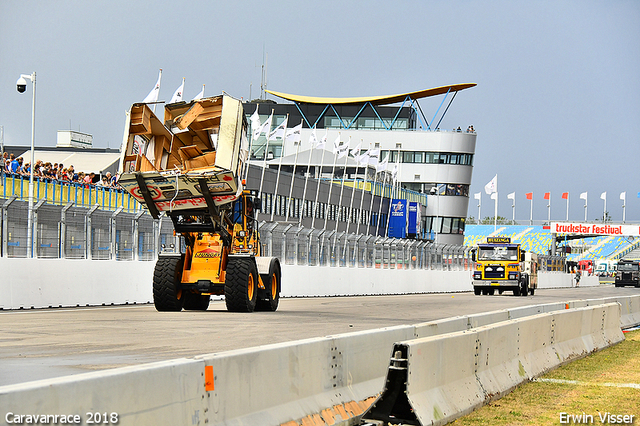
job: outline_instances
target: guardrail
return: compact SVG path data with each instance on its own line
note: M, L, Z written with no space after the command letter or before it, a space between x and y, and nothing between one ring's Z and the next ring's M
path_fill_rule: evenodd
M336 424L361 416L384 388L390 358L409 361L409 367L427 372L437 380L413 379L408 382L408 397L427 398L422 406L416 408L420 421L430 421L422 411L431 403L438 422L469 409L469 403L456 408L452 402L461 400L457 394L464 389L472 404L483 403L491 391L500 395L515 385L510 375L523 382L557 365L623 339L621 330L620 305L615 303L570 309L577 305L603 302L582 300L556 304L502 311L446 319L427 323L332 336L162 362L0 387L0 405L8 412L19 414L45 414L66 413L86 416L97 413L108 416L115 415L122 426L144 424L273 425ZM640 315L640 296L629 297L628 306ZM407 348L407 356L400 359L395 354L403 348ZM551 311L530 316L523 316L536 310ZM484 390L478 391L476 380L482 380ZM463 382L470 386L463 388L457 386ZM518 333L528 339L517 339ZM462 382L452 383L458 377Z

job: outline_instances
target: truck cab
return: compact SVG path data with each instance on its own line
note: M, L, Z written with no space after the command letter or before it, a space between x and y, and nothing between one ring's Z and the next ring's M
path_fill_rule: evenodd
M617 270L615 280L615 287L621 287L629 285L632 285L636 287L640 287L640 260L627 260L623 259L618 262Z
M487 294L492 295L497 290L501 294L505 291L512 291L515 296L525 296L529 293L533 296L537 283L537 255L525 252L519 244L512 243L509 237L488 237L486 243L478 245L473 255L475 265L473 273L473 286L475 295Z

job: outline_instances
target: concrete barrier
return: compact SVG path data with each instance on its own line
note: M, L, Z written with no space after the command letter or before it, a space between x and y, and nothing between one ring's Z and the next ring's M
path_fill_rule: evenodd
M119 305L152 302L152 278L155 262L131 262L108 260L96 261L57 259L42 259L0 258L0 270L7 271L0 282L0 309L23 309L57 307L93 306L106 305Z
M204 377L204 364L201 360L187 359L174 360L76 375L21 384L0 387L1 424L58 424L66 422L54 421L13 421L15 415L77 415L82 420L76 424L89 424L92 420L97 424L142 425L180 425L203 424L204 418L203 400L205 396ZM96 412L100 417L100 421L96 421Z
M529 318L504 321L497 324L512 324L499 333L489 325L492 320L500 321L513 315L510 310L450 318L421 324L393 327L200 356L193 358L149 364L0 387L0 407L15 414L55 414L118 413L121 425L169 424L182 425L230 425L283 424L290 426L309 423L330 425L362 414L384 387L389 364L389 357L395 342L422 340L427 336L436 340L429 356L435 370L429 372L443 388L427 392L439 401L457 388L469 390L464 399L447 406L444 401L435 412L450 413L454 409L464 411L463 401L485 401L486 392L475 395L479 383L474 377L478 372L492 393L510 384L511 377L532 377L577 354L582 355L612 340L613 328L620 334L620 303L606 305L565 310L566 304L542 305L533 309L541 312L556 307L555 312L536 314L537 322L527 322ZM618 297L632 314L640 314L640 295L629 301ZM505 345L514 345L514 335L518 345L518 370L511 357L513 349L501 349ZM466 353L474 354L470 360L460 356ZM6 418L1 418L0 424L6 424Z
M621 306L621 325L622 329L640 325L640 295L633 295L635 296L613 297L603 299L603 302L609 303L612 302L618 302ZM591 303L592 306L595 303Z
M615 343L624 339L620 327L620 305L614 302L606 305L543 313L529 317L506 321L465 331L395 343L383 392L363 417L367 421L373 421L430 425L445 424L470 412L477 407L508 392L520 383L542 374L559 365ZM442 361L456 359L455 363Z
M152 278L155 261L139 261L43 259L0 258L0 270L16 271L0 281L0 309L23 309L57 307L116 305L152 302ZM383 269L286 265L282 264L283 283L281 297L306 297L372 295L412 294L446 292L467 292L472 290L471 272L415 269ZM573 286L573 277L568 274L554 272L539 274L540 288L557 288ZM598 277L583 277L580 285L599 285Z

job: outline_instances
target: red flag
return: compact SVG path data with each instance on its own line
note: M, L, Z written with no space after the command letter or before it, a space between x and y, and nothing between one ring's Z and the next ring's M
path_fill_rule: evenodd
M568 199L569 192L568 194L568 192L564 192L563 194L562 192L562 199Z
M533 193L526 193L525 196L526 194L526 199L531 200L532 200L533 196Z
M544 194L544 199L549 200L550 198L550 192L548 192Z

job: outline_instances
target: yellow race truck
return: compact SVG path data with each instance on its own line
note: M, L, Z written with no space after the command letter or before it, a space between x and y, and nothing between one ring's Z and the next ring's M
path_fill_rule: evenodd
M533 295L538 283L537 279L538 261L537 254L523 251L520 244L515 244L507 237L487 237L487 243L478 244L471 257L475 265L473 273L473 286L475 295L493 295L497 288L500 295L505 291L512 291L515 296L525 296L529 294Z
M148 104L134 103L127 115L118 183L149 210L150 214L157 219L163 214L171 218L176 233L182 240L180 253L160 253L153 275L153 297L157 311L207 310L211 295L224 295L227 309L231 311L250 312L257 310L275 311L279 305L281 270L278 258L261 256L261 246L254 212L262 207L255 191L245 190L242 177L246 172L248 151L247 124L241 101L225 95L165 105L164 122L156 117Z

